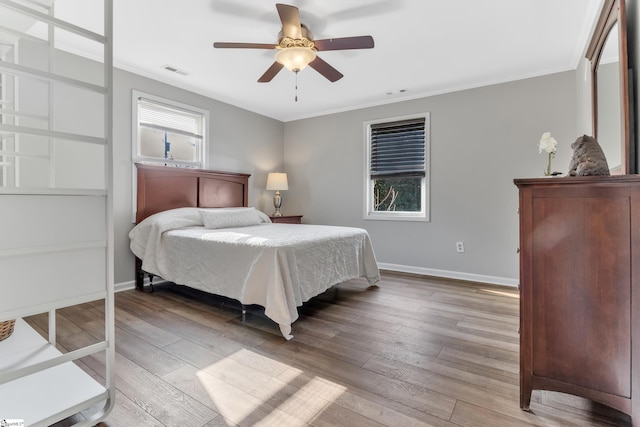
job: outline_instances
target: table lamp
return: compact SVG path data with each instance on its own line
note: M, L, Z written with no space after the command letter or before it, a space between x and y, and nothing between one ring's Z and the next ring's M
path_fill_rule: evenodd
M282 202L280 191L288 190L287 173L269 173L268 175L266 187L267 190L275 190L276 192L273 199L275 210L273 216L278 217L282 216L280 209Z

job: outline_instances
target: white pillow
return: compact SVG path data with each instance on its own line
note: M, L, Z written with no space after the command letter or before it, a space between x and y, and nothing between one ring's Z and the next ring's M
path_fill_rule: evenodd
M234 227L240 227L259 224L264 221L258 211L253 207L246 208L226 208L204 209L199 209L200 215L205 227L210 229L214 229Z

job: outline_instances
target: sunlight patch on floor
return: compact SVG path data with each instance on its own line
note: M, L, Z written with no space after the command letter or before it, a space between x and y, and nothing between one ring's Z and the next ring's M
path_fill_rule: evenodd
M335 402L341 395L347 391L346 387L321 377L308 375L302 370L245 349L243 349L197 372L197 377L213 404L212 408L225 418L236 424L246 424L268 426L287 426L306 425L318 416L328 406ZM224 387L220 386L220 379L225 382Z
M318 376L312 377L308 377L302 370L292 367L277 378L290 384L297 378L305 381L300 390L311 394L317 398L323 399L329 402L335 402L341 395L347 391L347 388L330 380Z

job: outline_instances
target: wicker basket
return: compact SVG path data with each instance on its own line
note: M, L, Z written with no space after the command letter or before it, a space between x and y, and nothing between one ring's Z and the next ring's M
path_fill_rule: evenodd
M13 333L15 322L15 320L7 320L9 321L4 321L0 322L0 341L1 341L7 338Z

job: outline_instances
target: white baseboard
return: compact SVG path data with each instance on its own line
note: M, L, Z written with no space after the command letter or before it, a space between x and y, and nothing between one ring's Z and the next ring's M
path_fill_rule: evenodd
M119 292L128 290L135 289L135 281L127 281L129 282L124 282L118 283L114 285L114 290L115 292Z
M114 292L118 292L135 289L135 280L130 281L118 283L114 285ZM165 282L165 280L158 277L154 277L154 285L160 284ZM146 276L143 283L143 286L149 286L149 280Z
M439 277L453 279L491 284L514 287L518 287L518 279L481 275L476 274L427 268L385 263L377 263L380 269L414 274Z

